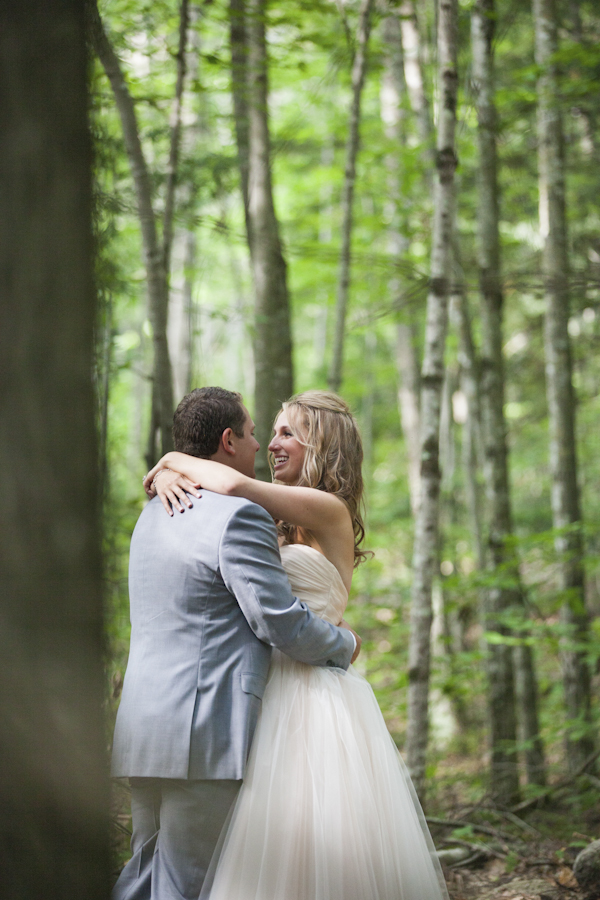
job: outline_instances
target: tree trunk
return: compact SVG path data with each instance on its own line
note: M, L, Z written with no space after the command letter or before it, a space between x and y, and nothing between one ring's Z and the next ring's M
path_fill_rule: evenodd
M472 14L473 75L478 119L479 166L478 259L482 317L482 406L485 448L484 474L489 511L487 560L490 571L496 573L498 585L486 592L486 630L507 634L506 625L502 623L502 615L513 606L523 607L523 596L517 559L510 545L512 526L504 401L503 331L502 327L503 301L500 261L499 215L497 174L496 123L493 47L495 24L494 0L478 0ZM487 647L491 760L490 782L492 794L510 802L518 795L517 758L514 751L516 736L514 662L517 666L517 701L521 735L527 746L525 754L528 783L545 784L544 754L539 732L537 689L531 647L523 645L514 651L508 644L489 643ZM501 586L508 572L513 587Z
M359 140L360 110L367 63L367 51L370 29L373 0L362 0L357 29L357 45L353 61L351 77L352 94L346 151L345 169L341 203L342 217L341 245L336 306L333 354L328 381L331 391L340 391L343 375L343 362L345 338L345 328L350 280L351 246L353 218L353 201Z
M279 228L273 201L270 160L270 140L268 120L268 70L265 26L266 0L249 0L247 10L249 126L248 211L251 240L251 255L255 293L255 406L256 435L262 449L256 460L256 476L263 480L270 480L266 449L270 438L273 422L282 402L293 393L293 374L290 311L285 264L279 234Z
M99 517L97 422L92 386L94 328L96 313L92 263L91 152L87 118L88 108L85 6L76 0L25 0L0 5L0 165L3 177L0 198L0 477L2 484L0 563L0 754L2 774L0 781L0 865L3 900L80 898L104 900L109 894L108 791L103 714L102 576Z
M480 367L473 339L471 320L467 295L464 286L458 248L458 237L455 223L453 245L453 275L450 290L450 317L458 335L458 360L460 368L460 386L465 402L462 437L462 457L466 489L466 502L478 570L483 570L485 563L482 500L478 476L481 466L482 452L481 437Z
M397 9L389 3L383 29L385 53L381 92L381 111L386 137L396 142L396 152L385 159L388 172L388 201L391 205L391 222L388 234L389 251L393 264L401 263L410 243L406 235L406 220L409 204L402 190L401 152L407 141L407 118L404 106L407 90L404 68L404 57L399 15ZM419 447L420 414L419 409L420 378L414 319L411 307L405 313L407 320L397 324L395 353L398 378L398 405L408 462L408 480L412 515L416 517L419 501L420 462ZM395 275L389 282L390 297L393 303L401 292L401 282Z
M423 75L424 69L421 39L413 0L405 0L400 9L404 63L404 69L411 106L417 118L418 130L420 142L427 148L433 163L433 136L430 110Z
M102 378L101 389L99 378L97 384L100 413L99 442L99 495L102 501L106 499L109 487L108 458L108 417L113 338L113 297L109 293L105 303L105 318L102 345L102 365L101 374Z
M246 0L230 0L229 14L230 18L231 80L238 162L249 252L252 252L251 225L249 213L249 116L248 93L248 49L246 19Z
M540 227L544 243L542 264L545 287L546 310L544 328L547 397L549 410L553 525L558 532L555 543L560 559L561 589L564 593L562 620L569 633L563 642L562 655L563 677L567 718L567 755L570 772L575 772L593 750L590 714L590 674L584 647L588 640L588 620L585 605L582 531L578 483L575 426L575 399L572 382L572 362L568 330L569 310L568 265L565 189L564 144L561 114L557 99L559 95L558 75L554 58L558 49L556 8L553 0L533 0L536 62L541 73L538 79L538 154ZM581 733L581 725L588 726L586 734Z
M399 377L398 403L402 428L408 460L408 475L411 512L415 520L418 513L420 498L420 475L421 459L419 451L420 445L420 376L416 334L414 325L411 321L409 324L399 323L396 330L396 365Z
M108 39L98 11L96 0L90 0L90 18L93 45L112 87L122 126L125 145L132 170L141 229L147 280L150 322L152 326L154 358L153 367L153 398L147 464L152 467L158 453L166 453L172 448L173 388L167 336L168 288L163 254L158 241L155 215L152 204L152 194L150 176L140 139L134 103L128 88L118 59ZM159 445L157 449L155 436L158 431L160 435Z
M167 199L165 203L163 248L166 270L169 276L169 302L168 335L175 398L179 399L191 390L194 367L194 322L195 314L193 292L197 254L197 188L193 178L179 184L174 176L167 185ZM173 113L174 122L181 122L184 105L188 105L188 117L192 111L189 107L194 104L193 113L180 130L180 136L172 131L169 171L177 174L179 154L184 153L188 159L199 151L202 129L199 96L195 87L191 97L184 92L185 83L196 85L199 81L201 50L198 24L201 14L199 9L194 3L185 11L182 4L180 22L178 76ZM183 221L177 230L173 228L175 186ZM181 54L185 55L185 63L181 64ZM167 240L168 231L174 236ZM173 152L178 144L181 150Z
M183 95L186 72L186 52L189 15L189 0L181 0L179 23L179 40L177 56L177 71L176 86L170 121L170 143L166 185L165 202L163 221L163 265L168 284L169 282L175 201L175 197L181 141L181 116Z
M430 287L427 300L427 314L421 387L421 498L415 532L409 668L407 754L409 767L420 796L424 797L426 752L428 735L428 700L430 665L430 636L432 616L432 590L438 555L439 498L440 490L439 445L440 412L444 377L444 354L448 315L447 307L454 201L454 174L456 166L455 139L457 84L457 49L458 37L456 0L439 0L438 57L440 101L439 106L434 204Z

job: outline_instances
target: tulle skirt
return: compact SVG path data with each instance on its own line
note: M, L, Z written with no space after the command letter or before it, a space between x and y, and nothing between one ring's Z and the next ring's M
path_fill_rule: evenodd
M275 650L246 776L202 895L214 900L448 900L445 883L422 812L407 771L388 731L369 683L351 667L348 672L302 665Z

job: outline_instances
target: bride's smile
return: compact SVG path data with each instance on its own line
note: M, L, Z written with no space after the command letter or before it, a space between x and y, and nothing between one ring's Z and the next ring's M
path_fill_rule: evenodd
M268 448L274 459L274 473L278 481L290 484L295 484L299 481L305 454L305 447L293 433L286 414L282 413L278 417L274 427L274 435Z

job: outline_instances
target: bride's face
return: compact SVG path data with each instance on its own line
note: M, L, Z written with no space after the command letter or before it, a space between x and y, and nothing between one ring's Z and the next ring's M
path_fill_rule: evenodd
M292 485L298 482L301 472L304 459L305 448L292 433L286 413L282 412L277 419L274 428L274 435L267 449L273 454L275 460L274 473L277 480Z

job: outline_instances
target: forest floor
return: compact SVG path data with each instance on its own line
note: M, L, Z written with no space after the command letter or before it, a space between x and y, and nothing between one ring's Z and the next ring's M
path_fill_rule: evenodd
M470 859L444 869L451 900L598 900L581 890L573 874L572 866L579 851L600 836L600 806L595 804L585 811L575 811L568 805L549 805L530 811L527 817L513 823L522 834L515 833L515 826L508 831L498 831L497 838L480 835L482 850L479 859L474 853ZM465 821L452 831L452 837L442 838L435 824L433 828L436 846L453 846L453 837L470 833ZM487 819L487 827L493 830L497 822ZM479 824L485 821L480 814L476 818ZM475 835L478 829L471 827L471 834Z
M576 796L578 803L548 804L518 817L500 810L476 808L472 813L455 818L451 811L436 810L437 815L429 821L436 848L470 849L468 857L444 869L451 900L599 900L580 890L572 871L572 865L579 850L600 836L600 804L588 797L587 803L580 803L581 795ZM129 789L126 781L117 781L113 793L113 819L112 842L115 878L129 855L129 840L131 825L129 810Z
M506 860L494 858L474 868L465 867L446 870L445 873L451 900L560 900L584 898L573 875L571 867L561 857L565 850L560 841L549 839L542 842L529 845L528 852L521 857L519 862L512 871L507 871Z

